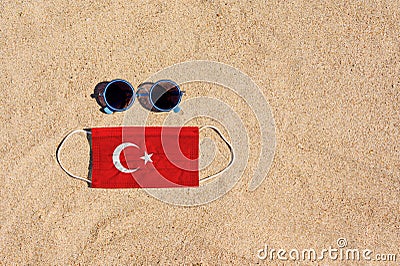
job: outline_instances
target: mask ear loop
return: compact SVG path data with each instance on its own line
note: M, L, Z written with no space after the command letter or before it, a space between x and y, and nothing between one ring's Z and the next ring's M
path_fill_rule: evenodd
M84 181L90 184L92 183L89 179L77 176L68 171L63 165L60 159L60 154L63 146L66 140L70 138L73 135L77 133L82 133L91 134L91 132L86 130L75 130L71 132L61 141L61 142L57 149L56 156L57 161L61 168L70 176L79 180Z
M222 170L217 173L207 177L203 178L199 180L199 184L203 184L204 182L208 181L213 178L223 173L229 169L233 163L235 159L235 157L234 150L232 146L229 142L223 135L218 128L217 128L213 126L204 126L199 129L199 131L201 131L207 128L211 129L217 133L222 139L228 147L230 151L231 155L231 159L228 165Z

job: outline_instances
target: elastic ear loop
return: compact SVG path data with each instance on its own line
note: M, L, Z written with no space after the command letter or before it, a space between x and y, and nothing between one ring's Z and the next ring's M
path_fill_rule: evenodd
M199 184L201 184L223 173L229 169L233 163L235 159L235 157L234 150L232 146L228 141L223 135L218 128L217 128L213 126L204 126L199 129L199 131L200 131L207 128L214 130L222 139L228 147L231 153L231 159L229 163L224 169L217 173L207 177L203 178L199 180Z
M57 150L56 155L57 161L61 168L70 176L79 180L84 181L90 184L92 183L89 179L77 176L68 171L63 165L60 159L60 154L63 146L66 140L70 138L73 135L77 133L82 133L91 134L91 132L86 130L75 130L71 132L61 141L61 142Z

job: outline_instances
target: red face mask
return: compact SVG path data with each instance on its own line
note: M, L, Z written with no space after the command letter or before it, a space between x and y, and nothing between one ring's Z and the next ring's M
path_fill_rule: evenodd
M95 128L87 130L76 130L68 134L62 141L57 150L57 160L63 170L72 177L85 181L93 188L160 188L183 187L198 187L200 183L207 181L227 170L234 161L234 154L232 146L224 137L216 127L206 126L200 129L209 128L215 131L229 147L231 154L231 160L225 169L211 176L199 180L199 127L132 127L126 127ZM60 158L60 153L65 142L69 137L78 132L83 132L87 134L91 147L91 175L90 179L77 176L69 172L62 164Z
M57 158L62 168L71 176L88 182L92 188L159 188L182 187L194 187L199 186L199 127L111 127L109 128L95 128L83 131L89 135L91 147L91 180L75 176L67 171L60 162L59 153L66 139L76 132L82 132L82 130L71 132L61 143L57 152Z

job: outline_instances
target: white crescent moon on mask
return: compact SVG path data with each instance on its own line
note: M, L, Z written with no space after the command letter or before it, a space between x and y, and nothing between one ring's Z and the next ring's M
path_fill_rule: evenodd
M120 171L124 173L132 173L138 170L140 168L128 169L126 168L121 164L120 159L120 155L123 150L128 147L134 147L139 149L139 148L136 144L128 142L125 142L116 147L113 153L112 159L115 167Z

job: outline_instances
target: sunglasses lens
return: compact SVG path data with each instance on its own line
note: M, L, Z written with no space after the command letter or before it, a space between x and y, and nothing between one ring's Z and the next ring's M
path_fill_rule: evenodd
M177 84L174 83L169 81L159 81L153 85L150 95L152 101L155 107L162 110L170 110L176 107L179 103L181 96L180 90Z
M122 109L126 108L130 105L133 100L133 91L131 87L126 83L122 81L116 81L108 85L105 95L105 97L109 105L113 108L118 109Z

